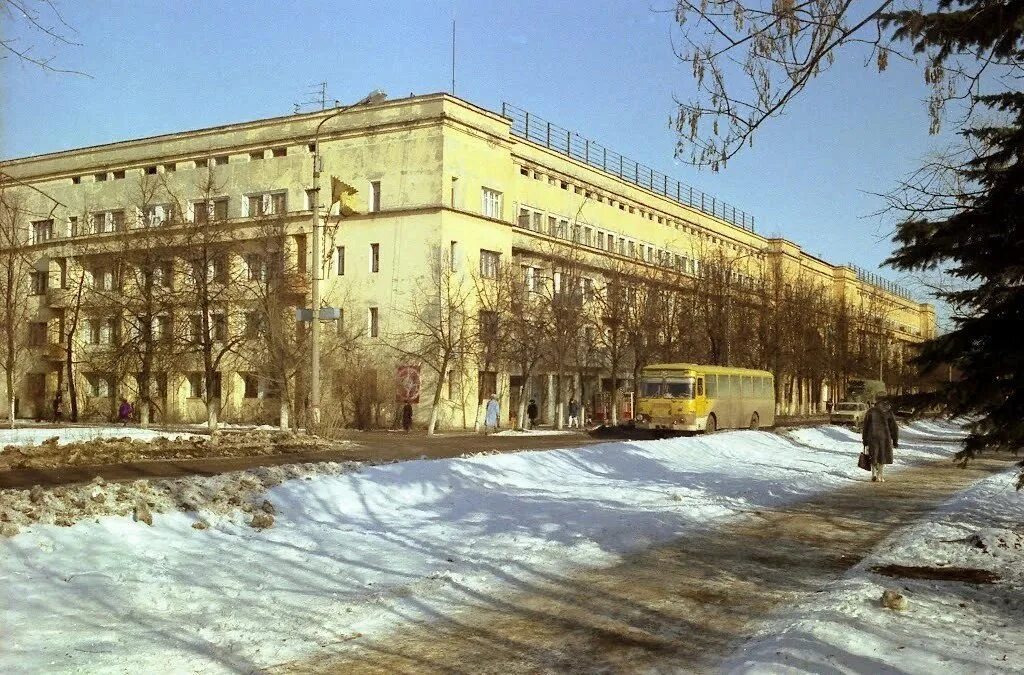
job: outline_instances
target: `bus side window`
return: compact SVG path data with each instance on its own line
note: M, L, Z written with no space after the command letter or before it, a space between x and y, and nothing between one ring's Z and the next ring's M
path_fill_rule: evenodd
M717 389L717 375L712 374L706 376L707 384L707 396L710 398L715 398L718 396Z
M698 378L696 387L696 396L699 397L704 395L704 378Z
M753 380L751 376L746 375L742 377L743 385L743 395L746 399L754 396L753 385Z

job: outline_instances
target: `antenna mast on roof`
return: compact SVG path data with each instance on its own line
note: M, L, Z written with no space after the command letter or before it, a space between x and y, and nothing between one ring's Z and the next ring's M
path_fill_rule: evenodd
M451 79L451 94L455 95L455 70L456 52L455 48L456 42L456 23L453 17L452 26L452 59L451 64L452 68Z
M325 81L314 85L310 85L310 89L303 94L307 98L300 102L294 104L294 111L297 115L302 108L318 106L321 111L326 109L328 97L327 90L327 82Z

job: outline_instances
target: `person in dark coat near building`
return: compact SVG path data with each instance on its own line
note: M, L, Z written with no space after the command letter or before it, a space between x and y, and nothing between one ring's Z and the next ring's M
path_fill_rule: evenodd
M529 419L530 429L535 428L536 426L538 415L538 408L536 403L534 399L530 399L527 409L527 415Z
M409 433L412 424L413 412L411 403L407 401L404 405L402 411L402 427L405 432Z
M895 416L886 402L876 402L865 414L863 424L862 437L865 453L869 456L873 482L884 482L883 470L885 465L893 463L893 448L898 447L898 428Z
M53 417L53 423L59 423L62 418L62 393L59 389L56 393L52 403Z

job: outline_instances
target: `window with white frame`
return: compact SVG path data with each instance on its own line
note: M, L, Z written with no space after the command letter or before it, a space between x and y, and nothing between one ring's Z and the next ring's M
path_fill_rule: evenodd
M275 191L248 195L243 201L243 216L252 217L260 217L270 215L279 215L287 212L287 195L286 191Z
M104 375L90 373L85 376L88 384L90 396L96 398L105 398L110 396L110 386L108 378Z
M369 271L372 273L378 273L380 270L380 243L370 243Z
M336 266L338 276L343 276L345 273L345 246L336 246Z
M480 254L480 274L482 278L493 279L497 277L500 264L500 253L493 251L481 249Z
M227 197L218 198L193 202L190 206L192 212L189 219L193 222L201 224L213 221L227 220L229 200Z
M502 193L498 191L484 187L482 191L481 213L487 217L498 219L502 218Z
M141 216L142 221L141 225L145 227L157 227L165 224L170 221L173 210L171 204L156 204L143 208Z
M54 235L54 222L51 218L46 220L35 221L30 224L31 241L34 244L42 243L51 239Z

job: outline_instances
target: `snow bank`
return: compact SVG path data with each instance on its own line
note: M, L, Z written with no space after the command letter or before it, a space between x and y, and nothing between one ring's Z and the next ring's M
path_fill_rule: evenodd
M579 431L565 430L541 429L537 429L521 430L511 429L491 434L495 436L512 436L516 437L529 436L546 436L569 435L580 433Z
M60 445L106 438L127 438L135 440L150 441L160 438L174 439L184 437L191 437L189 433L173 432L117 426L95 426L91 427L29 428L0 429L0 453L10 446L38 445L49 439L56 437Z
M1014 491L1008 472L983 480L910 528L897 531L844 578L766 625L754 642L743 646L723 670L734 673L847 673L890 672L930 674L1024 672L1024 548L1024 496ZM993 584L895 578L871 572L873 568L885 565L978 569L992 572L1001 579ZM878 603L884 589L896 590L908 598L907 610L899 612L884 608Z
M274 505L274 527L256 531L240 516L226 517L197 506L198 511L155 514L152 528L125 517L103 517L68 528L40 524L0 542L0 603L5 609L1 672L162 672L172 663L177 671L244 672L301 657L357 633L386 635L410 621L428 621L572 568L615 564L623 554L721 523L746 511L785 504L869 476L855 466L861 443L855 433L836 427L794 430L788 435L749 431L642 442L616 442L575 449L396 463L340 475L311 476L282 483L261 495ZM929 423L909 427L897 465L950 456L961 433L950 425ZM198 518L209 523L208 529L192 529Z

